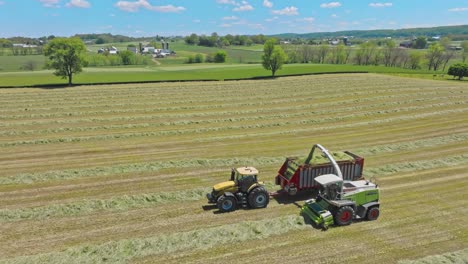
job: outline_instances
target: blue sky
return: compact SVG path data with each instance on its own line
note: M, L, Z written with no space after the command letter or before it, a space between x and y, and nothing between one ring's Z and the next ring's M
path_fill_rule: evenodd
M386 1L360 0L327 1L315 0L147 0L0 0L0 37L25 36L37 37L50 35L69 36L79 33L108 33L132 36L153 36L158 35L167 36L197 34L210 34L216 31L219 35L234 34L256 34L301 33L365 29L389 29L468 24L468 0L390 0Z

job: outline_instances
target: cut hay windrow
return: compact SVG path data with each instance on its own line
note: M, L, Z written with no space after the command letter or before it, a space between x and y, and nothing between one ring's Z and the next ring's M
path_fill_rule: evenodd
M178 100L164 101L156 100L159 96L153 95L145 98L137 102L130 102L127 97L119 101L106 100L100 101L92 100L92 98L79 98L76 105L71 105L68 100L62 103L58 103L55 99L48 102L43 101L26 104L20 104L22 107L17 107L19 103L12 104L11 106L0 109L0 113L4 114L21 112L24 115L9 115L9 119L12 116L25 116L24 112L34 113L38 111L44 112L49 111L57 112L57 114L79 109L86 110L92 108L108 109L111 108L136 110L142 111L145 109L151 109L163 111L168 111L192 109L203 110L220 108L229 105L229 107L250 106L265 106L279 104L292 104L302 102L317 101L317 105L327 105L331 103L336 104L348 101L362 102L386 98L402 99L405 98L414 98L413 92L417 93L419 90L405 90L405 93L397 93L393 90L382 90L373 97L355 97L361 93L368 95L373 91L346 94L346 92L338 94L344 99L339 102L329 100L335 96L330 94L311 97L309 91L298 92L294 98L286 97L279 91L272 95L262 95L253 97L249 97L249 102L247 102L241 97L238 102L234 99L225 95L221 98L216 96L207 100L205 96L200 100ZM451 93L436 91L430 92L426 91L424 94L428 98L439 99L455 96ZM73 111L72 115L84 114L89 111ZM328 102L320 102L321 99L327 99ZM109 110L100 110L104 113L108 113ZM458 99L462 95L458 95ZM347 97L354 97L350 99ZM8 105L6 102L4 106Z
M29 184L46 181L55 180L65 180L88 177L96 177L117 174L147 172L155 172L163 169L176 168L195 168L218 167L227 167L239 165L252 164L269 165L282 163L284 161L284 157L259 157L255 158L238 158L216 159L205 159L179 160L159 162L138 163L122 165L118 165L105 167L99 167L80 169L75 169L55 171L51 171L43 173L31 173L19 174L15 176L5 177L0 177L0 185L17 184Z
M398 264L451 264L464 264L468 263L468 248L465 249L453 252L446 253L438 255L433 255L413 260L404 260L398 261Z
M4 92L0 100L0 104L10 107L21 105L27 106L38 105L72 105L84 102L93 102L97 105L102 105L124 101L137 94L144 100L150 100L158 102L161 96L170 96L171 100L163 102L167 104L173 103L178 104L193 101L202 103L211 101L206 98L221 100L222 97L237 98L244 98L239 95L258 96L260 93L262 99L274 98L280 94L285 94L293 92L299 96L309 94L307 90L302 89L302 81L292 81L284 79L281 83L287 84L290 88L286 89L274 89L273 91L271 86L260 83L254 83L256 88L254 92L245 85L241 86L222 83L222 86L226 86L232 89L218 89L220 83L212 83L211 89L204 89L196 84L196 93L193 92L193 86L185 84L184 88L191 87L187 89L183 89L172 90L172 88L156 84L157 88L154 87L155 84L139 89L135 87L131 89L123 88L124 92L116 92L115 87L100 87L99 90L88 90L84 87L77 92L68 90L64 91L57 90L52 93L34 94L19 94L15 93L8 97ZM336 85L333 90L329 90L329 83L321 87L319 81L314 90L318 96L315 98L328 98L336 96L363 95L387 93L392 93L397 94L399 91L407 93L417 92L427 92L431 89L444 92L452 92L444 86L423 88L406 84L406 88L401 88L399 84L383 83L375 82L373 86L362 87L358 90L342 87ZM360 85L360 80L355 80L356 84ZM187 100L187 94L190 94L190 100ZM293 86L297 82L297 89ZM347 82L348 86L352 83Z
M409 104L414 105L415 102L422 102L436 100L433 98L426 98L424 99L420 99L404 101L380 103L369 105L361 105L349 107L335 107L331 110L319 110L298 112L295 110L303 110L310 109L311 106L307 105L298 107L297 106L292 109L281 109L286 111L285 112L294 110L297 113L289 114L275 114L259 115L258 111L255 116L242 115L238 117L195 120L191 120L191 119L167 122L149 123L143 123L97 126L63 127L51 129L35 130L20 130L0 131L0 136L18 136L42 134L53 134L67 132L82 132L104 130L106 131L122 129L155 128L169 126L201 125L206 124L220 124L228 122L230 123L250 121L261 120L292 119L290 118L303 117L304 119L311 118L317 118L317 115L321 114L325 114L329 115L333 113L342 112L351 112L356 113L356 111L377 108L389 107L397 105L401 107L402 105ZM165 115L165 119L171 119L180 118L180 115L170 114L172 115ZM444 98L436 98L437 100L450 101L455 98L449 97ZM157 120L156 116L147 116L146 114L145 118ZM97 122L99 120L93 120L93 122ZM91 122L87 121L83 120L83 122ZM317 107L315 104L313 108ZM441 106L447 106L445 104ZM339 105L344 105L340 103Z
M163 169L180 168L219 167L226 166L228 167L237 165L252 164L256 166L267 166L284 162L284 156L278 157L237 158L223 159L206 159L182 160L158 162L138 163L105 167L99 167L80 169L74 169L55 171L51 171L40 173L27 173L4 177L0 177L0 185L19 184L31 184L39 182L55 180L65 180L88 177L99 177L117 174L147 172L156 172ZM463 142L468 140L468 132L463 134L444 136L407 142L374 146L355 150L353 152L363 155L392 152L400 150L404 150L421 148L459 142ZM393 170L389 167L378 169L375 172L366 168L366 172L373 176L378 173L382 173Z
M229 111L229 113L246 114L253 113L257 113L257 111L270 112L274 109L282 112L295 110L308 109L312 107L319 109L329 106L340 106L348 103L353 104L365 102L377 102L380 100L387 102L391 98L396 100L392 103L399 104L405 102L404 98L413 98L415 97L407 94L397 94L395 95L380 95L376 97L368 98L362 98L348 99L344 101L318 102L311 105L307 104L303 105L297 105L298 102L307 102L319 100L318 98L291 98L273 102L269 101L263 102L264 98L260 101L256 101L248 103L244 102L237 103L229 102L229 107L236 109L240 107L255 107L255 109L239 111ZM221 109L226 108L226 104L217 104L206 106L190 106L145 108L138 109L112 110L91 111L69 112L70 109L65 109L68 111L57 111L53 113L37 114L33 111L28 109L20 111L33 112L29 114L13 115L8 115L0 116L3 121L0 126L9 126L19 124L29 124L25 122L21 123L17 122L22 119L54 118L67 117L67 118L74 117L70 120L59 120L62 122L68 122L72 123L81 122L85 122L89 119L76 119L76 117L85 116L98 116L104 114L108 114L153 113L159 113L164 111L189 110L198 110ZM425 93L426 99L444 101L444 97L461 100L464 97L450 95L445 97L436 92L431 93ZM200 112L185 114L170 114L167 116L173 118L178 117L200 117ZM102 121L124 121L111 117L109 118L101 118ZM201 116L217 114L224 114L217 112L208 112ZM422 102L424 97L416 99L412 99L409 101L418 102ZM275 107L265 107L259 109L260 106L271 106ZM147 116L138 116L137 118L144 118ZM335 108L326 110L334 111ZM45 120L40 122L46 122L51 120ZM124 116L123 118L134 118ZM187 104L192 105L193 102ZM98 119L92 121L98 121Z
M181 191L155 193L116 197L100 200L85 200L64 204L55 204L41 207L14 209L0 209L0 222L7 222L25 220L38 220L56 217L75 216L104 210L109 211L122 211L137 208L152 206L172 202L178 202L199 200L205 197L205 194L210 191L210 188L200 188Z
M391 175L397 173L408 172L422 170L426 170L438 168L442 167L459 165L468 163L468 153L463 155L452 156L441 158L442 159L424 160L415 161L400 163L392 164L388 164L380 167L370 168L368 167L365 169L364 176L370 177L375 176L384 176Z
M22 145L50 144L68 142L83 142L95 140L123 139L127 138L144 137L165 136L172 135L195 134L200 134L210 132L214 132L234 130L248 130L258 128L266 128L290 126L309 124L319 124L331 122L341 121L363 117L375 116L398 113L408 111L423 110L428 108L432 109L436 107L444 106L447 104L436 104L426 106L416 107L412 107L374 112L361 114L352 114L343 116L317 119L293 121L289 121L278 123L255 124L251 125L212 127L195 129L173 130L150 132L130 133L124 134L91 136L81 137L72 137L48 139L25 140L1 143L0 147L6 147ZM423 117L435 116L450 113L458 113L467 111L468 108L462 108L458 109L454 109L438 111L427 113L414 114L403 117L399 116L391 118L362 122L355 122L351 124L341 125L337 126L350 127L358 125L391 122L398 120L404 120L415 119ZM454 103L446 103L449 105L464 105L458 101ZM314 129L328 129L331 127L327 126ZM291 131L285 132L281 131L281 133L290 133ZM293 130L297 132L302 130Z
M256 221L248 221L215 227L201 229L190 231L152 237L129 239L108 242L103 244L93 245L94 244L71 247L63 251L27 256L23 256L10 259L3 259L0 255L0 263L13 263L17 264L24 263L104 263L127 263L133 258L162 254L167 254L184 251L205 250L224 244L233 243L237 243L250 240L256 240L265 239L270 236L277 235L281 235L293 231L309 228L311 227L305 224L303 218L297 215L290 215L281 217Z
M128 196L128 195L99 200L86 200L63 204L57 204L39 207L14 209L0 209L0 222L7 222L25 220L37 220L58 217L63 217L74 216L91 213L104 210L115 211L121 211L136 208L148 207L171 202L193 201L198 200L205 199L205 194L210 191L209 187L205 188L200 188L171 192L145 194ZM468 154L464 155L454 156L441 159L400 163L367 169L364 175L365 177L377 176L381 177L397 173L409 172L454 166L464 164L468 164ZM271 182L267 182L266 187L271 190L278 187Z

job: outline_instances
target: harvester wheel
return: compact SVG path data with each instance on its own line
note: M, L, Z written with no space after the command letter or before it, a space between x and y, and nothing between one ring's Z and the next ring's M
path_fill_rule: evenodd
M251 208L264 208L268 205L269 201L269 195L267 191L263 188L261 187L257 187L250 192L248 197L248 201Z
M367 220L371 221L376 220L379 216L380 212L379 207L373 207L369 209L367 213Z
M340 226L347 225L351 224L355 216L355 212L353 208L349 206L344 206L340 208L339 208L335 214L334 217L335 224Z
M222 195L219 199L218 198L217 205L218 209L222 212L230 212L236 210L237 204L235 197Z

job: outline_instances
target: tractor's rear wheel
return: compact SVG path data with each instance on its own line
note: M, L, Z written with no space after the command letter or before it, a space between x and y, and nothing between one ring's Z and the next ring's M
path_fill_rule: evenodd
M367 213L367 217L366 215L367 220L371 221L375 220L379 217L380 213L379 207L373 207L369 209Z
M251 208L264 208L268 205L269 201L269 195L267 191L263 188L261 187L257 187L250 192L248 196L248 201Z
M219 199L218 198L217 205L218 209L222 212L230 212L236 210L237 204L235 197L222 195Z
M347 225L351 224L355 216L355 212L353 208L349 206L343 206L337 210L334 216L334 218L335 224L340 226Z

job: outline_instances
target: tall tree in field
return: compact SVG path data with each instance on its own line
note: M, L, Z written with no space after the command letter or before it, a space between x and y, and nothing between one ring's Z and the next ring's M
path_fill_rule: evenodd
M84 58L84 54L86 51L86 47L82 40L76 36L72 38L55 38L46 45L44 49L44 54L48 59L46 66L47 68L56 70L54 74L68 80L68 83L71 87L73 74L76 74L82 71L82 67L86 66L87 62Z
M428 49L427 54L426 52L426 57L428 60L428 68L429 70L433 69L436 72L443 60L444 54L444 47L438 43L433 43Z
M461 44L462 49L463 48L462 54L462 58L463 64L468 56L468 41L463 41Z
M264 53L262 56L262 63L263 67L267 70L271 70L272 74L272 76L275 76L276 71L280 69L287 59L287 57L285 53L281 47L279 46L275 46L276 42L276 39L270 39L265 42L264 47Z

